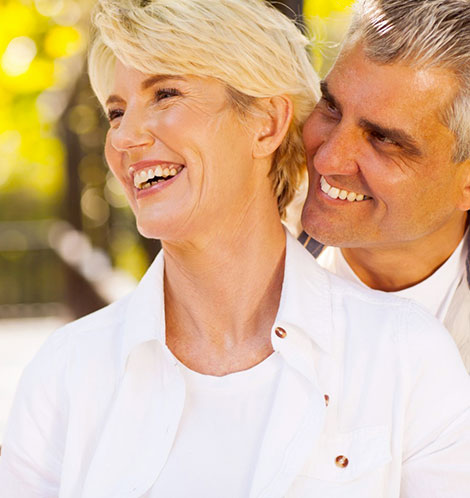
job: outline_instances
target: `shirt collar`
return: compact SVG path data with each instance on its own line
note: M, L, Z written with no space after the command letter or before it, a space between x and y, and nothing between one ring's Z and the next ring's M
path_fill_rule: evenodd
M275 322L275 326L279 323L289 324L300 330L316 343L320 348L327 352L331 352L332 320L332 311L330 282L326 271L322 269L308 251L287 231L285 271L279 309Z
M331 347L332 320L329 281L326 273L294 237L286 229L286 253L284 277L279 308L274 325L285 324L294 326L308 336L322 349L329 352ZM120 363L122 371L131 352L140 345L146 342L155 340L165 346L165 318L163 289L164 285L164 253L162 249L129 298L124 323L124 330Z
M124 323L123 337L120 364L123 370L129 355L138 346L149 341L156 340L165 346L165 322L164 299L163 291L164 285L164 255L163 250L161 250L135 289L128 298L128 300Z

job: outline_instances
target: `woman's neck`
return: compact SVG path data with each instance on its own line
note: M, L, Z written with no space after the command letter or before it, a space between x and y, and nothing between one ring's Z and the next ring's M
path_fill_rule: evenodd
M187 366L202 373L220 375L249 368L266 358L272 351L270 332L279 304L283 278L285 247L285 233L277 215L269 221L258 216L255 222L210 236L197 246L185 247L164 243L165 259L165 301L167 344L174 354Z

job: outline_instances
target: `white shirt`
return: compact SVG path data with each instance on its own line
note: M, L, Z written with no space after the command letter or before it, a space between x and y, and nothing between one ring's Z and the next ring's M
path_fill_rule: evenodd
M173 446L167 461L150 493L149 498L169 497L174 498L202 497L207 498L246 498L249 494L253 474L266 427L273 404L281 368L284 362L278 353L274 353L263 362L247 370L219 377L200 374L191 370L180 364L186 387L185 405Z
M467 257L467 248L465 243L466 237L464 237L449 259L430 276L421 282L408 288L390 293L402 297L412 299L424 306L430 313L443 323L448 311L451 301L459 284L464 277L466 269L465 265ZM318 263L324 268L347 280L366 286L355 273L346 260L343 255L339 247L325 247L317 259Z
M468 498L470 486L470 383L455 345L443 327L414 303L355 286L321 269L314 259L294 238L288 236L281 302L271 334L272 345L285 364L280 373L272 407L264 432L247 498ZM165 344L163 281L164 257L160 253L134 292L127 298L67 326L53 334L24 372L10 417L0 461L0 497L6 498L136 498L145 496L158 480L171 454L182 420L186 396L185 379L180 367ZM203 478L212 478L211 467ZM326 407L324 395L330 396Z

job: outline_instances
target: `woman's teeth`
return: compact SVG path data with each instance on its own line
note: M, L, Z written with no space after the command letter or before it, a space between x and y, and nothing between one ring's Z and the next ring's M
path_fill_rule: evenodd
M176 165L169 165L165 167L159 166L152 168L141 170L134 175L134 186L140 190L148 188L157 183L163 182L167 179L171 178L177 175L183 168L183 166L174 164Z
M340 189L336 187L332 187L326 180L322 175L320 181L321 190L331 198L336 199L346 200L350 202L357 202L365 200L371 199L371 197L361 194Z

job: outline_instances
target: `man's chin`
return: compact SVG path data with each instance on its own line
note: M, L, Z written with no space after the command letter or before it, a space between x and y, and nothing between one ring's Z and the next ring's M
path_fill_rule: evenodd
M353 247L357 245L352 241L348 240L349 238L344 230L339 229L339 227L328 224L321 220L314 220L310 217L305 217L302 214L302 226L304 231L313 239L325 246L348 247Z
M331 238L332 228L331 224L325 223L325 219L313 214L310 210L304 207L301 218L301 223L304 231L312 238L321 243L325 245L331 245Z

